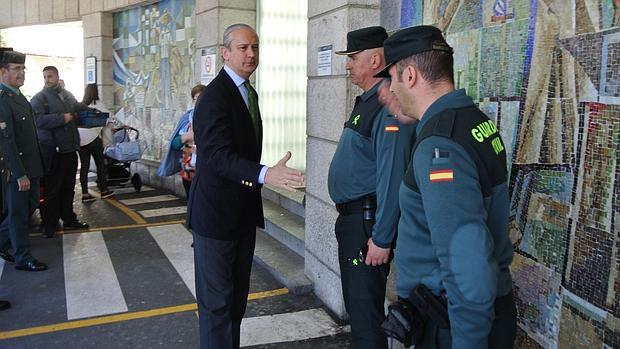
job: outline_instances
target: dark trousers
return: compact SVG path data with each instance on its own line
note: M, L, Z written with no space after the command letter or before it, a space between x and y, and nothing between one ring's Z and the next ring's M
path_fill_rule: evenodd
M186 194L186 199L189 199L189 194L191 186L192 181L182 180L183 186L185 190Z
M371 234L372 222L364 222L362 213L338 216L335 226L335 231L338 244L338 252L344 301L350 320L352 339L352 348L356 349L363 348L387 348L387 340L381 326L385 318L384 306L387 278L390 269L389 264L378 266L368 266L358 261L360 248L366 245Z
M88 193L88 174L90 167L90 157L93 156L97 170L97 184L100 192L104 192L108 190L106 173L104 165L103 146L102 139L98 137L87 145L80 147L79 156L81 165L80 168L80 183L82 191L82 195Z
M54 156L50 173L45 176L44 189L45 206L42 224L46 234L53 233L60 217L64 223L72 223L78 221L73 209L74 189L76 180L77 166L77 155L75 151L68 153L55 153Z
M513 348L516 335L516 309L512 291L508 295L496 298L494 305L495 313L495 318L488 339L488 349L495 349ZM415 346L416 349L450 349L452 346L451 334L449 329L440 329L435 322L429 320L426 326L422 342Z
M249 290L250 276L256 238L255 228L251 227L245 238L237 240L218 240L205 237L194 232L194 248L196 291L199 315L200 339L200 349L227 349L240 348L240 325L245 312Z
M14 252L15 262L18 265L22 265L33 259L30 253L30 243L29 239L30 225L30 217L38 205L39 193L39 178L30 178L30 190L26 191L19 191L17 182L12 180L3 184L3 192L5 196L5 201L7 214L0 225L0 250L7 250L12 246Z

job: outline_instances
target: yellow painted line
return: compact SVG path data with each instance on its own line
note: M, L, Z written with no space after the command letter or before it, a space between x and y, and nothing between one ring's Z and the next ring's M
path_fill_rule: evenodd
M248 295L248 300L254 300L263 298L267 298L282 295L287 294L289 290L286 288L282 288L273 290L254 293Z
M120 210L132 219L135 223L139 224L143 224L147 223L145 219L133 210L124 205L117 200L113 198L107 198L106 201Z
M159 316L170 314L197 310L197 303L191 303L183 305L159 308L150 310L126 313L72 321L61 323L16 330L0 332L0 340L48 333L100 325ZM253 300L287 294L289 289L283 288L273 290L249 294L247 300Z
M123 225L116 226L98 227L91 227L87 230L83 230L61 231L55 233L59 235L70 234L83 233L103 231L117 230L132 229L138 228L158 226L178 224L184 224L186 220L175 220L171 221L159 222L139 224ZM29 236L34 237L43 236L39 233L37 234L29 234Z

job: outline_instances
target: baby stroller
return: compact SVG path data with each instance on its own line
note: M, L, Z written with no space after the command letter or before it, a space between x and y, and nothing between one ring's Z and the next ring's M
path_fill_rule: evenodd
M111 143L104 148L104 164L106 168L107 178L107 182L109 186L118 186L123 187L129 183L135 188L136 192L140 192L142 185L142 181L140 175L136 173L131 175L131 162L141 159L142 153L142 149L139 143L139 131L131 126L122 125L124 126L115 127L113 131Z

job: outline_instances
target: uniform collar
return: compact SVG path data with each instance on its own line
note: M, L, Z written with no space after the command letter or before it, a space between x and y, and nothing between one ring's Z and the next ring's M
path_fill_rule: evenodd
M379 81L368 90L361 94L360 97L364 102L371 98L372 96L376 94L382 82L383 81Z
M459 89L448 93L440 97L431 104L427 110L426 110L416 128L416 134L420 134L419 133L427 122L436 115L440 114L444 110L450 108L460 108L474 105L473 101L471 97L467 96L465 89Z
M3 83L0 83L0 85L1 87L10 91L17 95L19 95L22 93L19 91L20 90L13 87L7 85Z

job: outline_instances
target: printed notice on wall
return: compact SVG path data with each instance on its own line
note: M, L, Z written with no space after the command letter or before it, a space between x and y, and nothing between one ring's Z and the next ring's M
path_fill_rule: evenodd
M317 76L324 76L332 74L332 44L327 46L323 46L319 47L318 54Z
M92 84L97 82L96 79L96 57L94 56L89 56L85 58L85 62L86 84Z
M214 79L216 71L216 55L214 49L203 49L201 57L201 84L207 85Z

